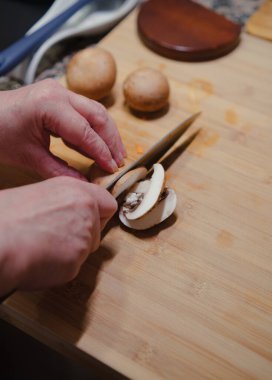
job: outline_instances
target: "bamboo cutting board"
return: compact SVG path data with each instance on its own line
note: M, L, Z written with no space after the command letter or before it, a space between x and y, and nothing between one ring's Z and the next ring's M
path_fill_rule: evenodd
M247 378L272 379L272 152L271 100L272 96L272 49L269 42L244 34L240 45L233 53L214 61L194 64L168 60L150 51L140 43L136 31L136 13L133 13L102 41L101 45L113 53L117 61L118 77L109 111L116 120L131 159L136 157L181 120L200 109L204 112L192 128L202 128L201 133L184 154L173 157L167 171L168 184L177 191L178 205L175 215L162 225L147 232L132 233L122 228L117 220L113 220L106 232L100 249L88 259L77 279L63 288L36 294L15 294L1 306L1 317L65 354L90 362L91 356L132 379L243 379ZM121 88L124 79L132 70L145 66L159 68L169 77L171 88L171 99L169 111L152 119L141 119L131 113L124 104ZM67 149L57 140L53 140L52 149L84 172L91 162ZM34 181L26 175L2 167L1 174L1 187Z
M265 38L271 41L272 39L272 0L266 0L262 5L249 19L246 24L246 30L250 33L256 36L263 38Z

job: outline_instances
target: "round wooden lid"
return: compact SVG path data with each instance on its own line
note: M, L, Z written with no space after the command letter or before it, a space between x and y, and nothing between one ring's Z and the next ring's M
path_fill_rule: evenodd
M213 59L225 55L235 48L238 44L241 31L241 27L229 20L211 10L189 0L150 0L143 3L140 8L137 21L138 25L138 32L142 40L148 47L161 55L177 60L192 61L200 61Z

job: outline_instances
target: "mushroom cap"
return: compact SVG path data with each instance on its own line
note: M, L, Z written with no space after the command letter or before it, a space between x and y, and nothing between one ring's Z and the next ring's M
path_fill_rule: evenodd
M168 81L164 74L162 74L159 70L148 68L143 68L135 71L130 74L126 79L124 83L123 88L124 96L128 105L132 108L138 111L148 112L152 112L157 111L164 107L168 103L169 95L170 90Z
M98 101L109 94L115 82L117 69L115 61L111 53L101 48L96 48L92 47L81 50L72 57L67 67L66 78L69 89L77 93Z

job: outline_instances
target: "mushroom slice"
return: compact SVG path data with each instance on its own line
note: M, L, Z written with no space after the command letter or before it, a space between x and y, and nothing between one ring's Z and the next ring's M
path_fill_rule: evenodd
M152 176L150 179L150 183L149 187L147 191L143 193L143 198L137 207L133 211L125 213L128 220L135 220L140 218L146 214L155 206L164 187L165 177L165 173L162 165L157 163L158 164L154 164L153 169L154 171Z
M147 169L143 167L139 167L128 172L116 182L111 192L114 197L116 198L122 193L127 190L131 187L137 182L147 176Z
M129 189L129 193L146 193L148 190L150 186L150 179L145 179L145 180L135 183L134 186L133 186Z
M151 211L150 211L139 219L135 220L128 220L127 217L128 213L124 212L124 207L121 207L119 214L119 218L124 225L135 230L145 230L150 228L160 223L170 216L174 211L176 207L177 199L175 191L169 188L165 190L165 197L160 200ZM143 182L148 182L147 180ZM140 189L138 187L137 191Z
M111 194L116 198L123 192L130 188L132 186L138 181L146 177L147 173L147 169L143 167L141 167L131 170L118 180L112 189ZM118 176L119 172L110 174L102 169L95 163L90 166L88 173L88 179L93 183L101 186L107 188L113 179L114 180ZM125 170L123 169L130 164L127 160L124 167L120 168L120 171Z

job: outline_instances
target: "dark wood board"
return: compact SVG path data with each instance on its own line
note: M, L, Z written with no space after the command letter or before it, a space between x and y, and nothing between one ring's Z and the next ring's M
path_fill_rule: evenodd
M138 32L143 42L150 48L161 55L177 60L190 61L200 61L214 59L225 55L234 49L239 43L241 27L231 21L201 5L189 0L150 0L143 3L138 14Z

